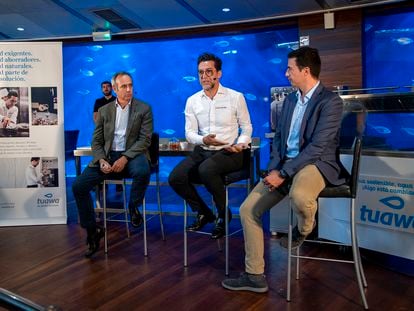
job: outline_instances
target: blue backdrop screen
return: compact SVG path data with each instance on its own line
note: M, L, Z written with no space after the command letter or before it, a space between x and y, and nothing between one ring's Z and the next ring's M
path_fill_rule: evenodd
M414 11L396 11L381 15L366 16L364 25L365 29L364 41L365 45L364 50L365 88L398 87L392 90L376 90L375 93L393 92L398 93L405 93L414 91L414 40ZM376 113L368 113L366 135L381 143L376 147L379 149L401 151L414 150L414 130L412 123L414 112L411 97L406 99L401 98L398 102L393 103L395 107L400 107L398 111L386 111L380 100L378 106L370 108ZM404 100L409 101L404 105L399 106Z
M364 53L365 57L365 87L370 88L376 87L395 86L401 87L414 85L414 11L409 12L398 12L394 14L370 16L366 17L365 22L365 38L364 36L365 49ZM408 92L411 88L401 88L399 91Z
M90 145L94 126L92 116L95 99L102 96L99 84L105 80L109 80L116 71L127 71L133 75L135 97L145 101L151 105L153 110L155 131L159 132L161 137L184 137L184 109L187 98L201 89L197 74L197 56L203 52L211 52L219 56L223 61L223 74L221 82L224 86L232 88L244 93L254 128L253 136L262 137L262 167L268 162L268 142L264 137L264 133L269 132L270 90L272 86L290 85L284 75L287 62L287 54L297 47L298 29L292 28L234 35L203 37L142 42L136 41L111 42L103 44L66 44L63 49L65 117L65 130L80 129L78 146ZM163 175L167 175L174 164L163 166ZM73 175L73 168L68 166L66 174Z

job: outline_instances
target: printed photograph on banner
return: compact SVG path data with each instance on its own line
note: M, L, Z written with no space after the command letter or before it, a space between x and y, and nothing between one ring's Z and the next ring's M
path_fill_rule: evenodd
M289 95L291 92L296 91L296 88L290 86L287 86L283 87L271 87L271 95L270 116L270 127L271 131L275 131L276 128L279 120L283 104L285 97Z
M23 158L0 158L0 166L2 169L2 178L0 178L0 188L34 188L55 187L59 187L58 170L58 157L25 157Z
M0 137L29 137L29 118L28 95L28 87L0 87Z
M31 87L31 103L32 121L32 125L36 126L47 125L57 125L58 123L57 109L58 105L57 98L57 87Z

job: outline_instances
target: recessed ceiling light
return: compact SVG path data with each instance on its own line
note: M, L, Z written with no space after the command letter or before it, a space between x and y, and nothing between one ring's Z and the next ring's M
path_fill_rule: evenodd
M225 12L230 12L230 8L223 8L222 11Z
M26 30L22 27L17 27L17 30L19 31L23 31Z

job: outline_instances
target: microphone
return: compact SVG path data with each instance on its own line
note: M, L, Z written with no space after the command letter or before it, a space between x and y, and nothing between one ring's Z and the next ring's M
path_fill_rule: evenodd
M213 81L216 81L217 79L218 78L213 78Z

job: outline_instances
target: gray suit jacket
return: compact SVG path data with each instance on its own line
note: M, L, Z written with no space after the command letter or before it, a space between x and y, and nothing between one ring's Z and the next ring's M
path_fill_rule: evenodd
M341 166L339 158L339 143L340 127L343 108L343 103L340 97L334 93L328 90L320 83L313 94L307 105L300 131L299 154L293 160L283 163L283 160L287 152L287 142L293 113L297 100L295 92L286 97L283 106L280 119L273 140L272 151L268 168L270 170L279 170L283 168L289 176L293 177L297 172L307 165L312 164L316 165L321 173L330 184L338 185L346 181L340 176L341 170Z
M151 107L147 104L134 98L133 97L131 104L126 132L126 150L122 153L128 158L135 158L137 155L145 153L149 160L148 148L151 142L151 137L153 130L153 120ZM98 111L98 117L96 121L92 141L93 160L89 164L89 166L94 166L98 165L100 159L110 160L109 157L114 137L116 110L115 101L114 101L102 107Z

